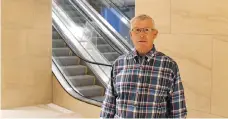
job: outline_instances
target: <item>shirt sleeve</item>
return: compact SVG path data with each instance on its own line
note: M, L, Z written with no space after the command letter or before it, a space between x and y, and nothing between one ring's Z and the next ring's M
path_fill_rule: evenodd
M115 79L113 73L113 69L112 67L111 75L111 79L106 90L105 97L104 101L103 102L101 111L100 116L102 118L114 118L114 116L116 112L116 95L114 87L113 80Z
M174 70L174 80L171 91L170 92L170 102L168 103L169 105L170 110L169 115L170 118L186 118L187 116L187 110L185 98L184 89L181 79L178 66L177 65L176 63L174 66L175 67Z

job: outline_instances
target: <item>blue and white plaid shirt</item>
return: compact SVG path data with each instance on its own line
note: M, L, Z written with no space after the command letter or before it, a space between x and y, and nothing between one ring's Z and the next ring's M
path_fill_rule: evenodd
M185 118L187 115L187 111L185 99L183 86L181 80L177 63L169 57L164 54L156 50L154 45L152 49L145 57L138 56L135 49L131 52L129 54L120 56L113 64L111 75L111 79L107 89L106 90L106 96L103 103L101 112L100 117L103 118Z

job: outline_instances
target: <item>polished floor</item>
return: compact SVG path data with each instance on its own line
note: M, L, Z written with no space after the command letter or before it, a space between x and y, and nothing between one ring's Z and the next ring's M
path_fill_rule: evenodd
M59 106L51 103L51 104L42 105L23 107L15 108L7 110L1 110L1 119L4 118L82 118L84 117L79 114L74 112ZM189 109L188 112L188 118L223 118L223 117L215 115L214 115L200 111L193 110Z
M54 104L48 104L44 105L40 105L34 106L23 107L15 108L8 110L1 110L1 118L83 118L80 116L81 115L76 113L61 107Z

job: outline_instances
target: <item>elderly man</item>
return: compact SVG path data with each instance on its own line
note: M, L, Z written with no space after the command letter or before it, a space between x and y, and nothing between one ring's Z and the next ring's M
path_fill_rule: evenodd
M186 118L187 114L186 104L185 100L184 91L177 63L171 58L163 53L157 51L154 44L153 44L158 32L155 28L155 25L153 20L150 16L146 15L141 15L134 17L131 21L131 26L130 35L132 40L135 47L133 51L125 55L120 56L113 64L111 74L111 78L110 82L106 91L106 96L102 106L102 110L100 116L102 118Z

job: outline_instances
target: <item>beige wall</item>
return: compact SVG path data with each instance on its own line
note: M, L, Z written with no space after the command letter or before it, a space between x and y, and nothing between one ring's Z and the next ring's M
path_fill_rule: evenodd
M182 78L184 85L189 113L189 117L228 117L228 92L227 94L228 86L228 16L228 0L156 0L136 0L136 15L138 14L145 13L151 15L154 19L157 27L160 33L155 43L158 50L159 50L170 56L178 62Z
M2 69L1 96L1 100L2 108L7 108L23 106L31 105L48 103L52 101L52 85L51 58L51 5L51 0L2 0L2 37L1 46L2 54L1 58L2 64Z

